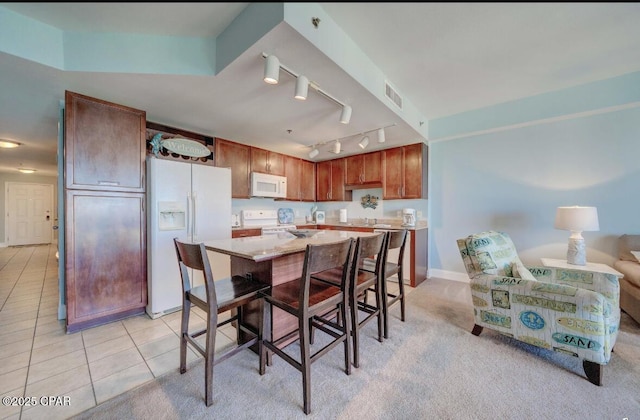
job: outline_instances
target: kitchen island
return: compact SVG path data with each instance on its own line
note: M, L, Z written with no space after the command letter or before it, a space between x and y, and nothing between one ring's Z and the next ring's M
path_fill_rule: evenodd
M231 275L245 275L250 274L253 278L273 286L298 279L302 274L304 255L307 244L324 244L341 241L348 238L356 238L360 236L371 236L377 233L367 232L328 230L311 230L308 237L298 237L288 232L269 235L203 241L207 250L224 254L230 256L231 268ZM297 330L298 326L296 318L282 310L274 307L271 328L274 340L285 336ZM243 316L244 322L257 328L258 319L257 304L251 303L245 310ZM296 339L293 335L291 340Z

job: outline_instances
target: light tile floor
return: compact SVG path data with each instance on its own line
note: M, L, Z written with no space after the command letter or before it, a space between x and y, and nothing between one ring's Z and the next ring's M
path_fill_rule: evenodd
M178 368L179 362L179 343L180 311L155 319L142 315L96 327L72 334L66 334L64 320L57 320L58 302L58 262L55 256L56 248L52 245L0 248L0 396L35 397L38 404L33 406L0 405L0 419L64 419L72 416ZM470 304L470 295L463 283L430 278L429 283L452 299ZM235 341L235 329L230 325L221 328L216 341L216 352L230 345ZM42 404L42 396L68 397L67 405L47 406ZM204 313L196 308L191 320L192 328L204 325ZM192 363L202 356L190 349L188 355L188 363ZM413 290L407 286L407 293Z
M179 364L179 345L180 311L152 320L145 314L72 334L66 334L64 320L57 320L58 302L58 263L55 256L56 248L51 245L33 246L0 248L0 396L37 397L37 406L14 406L0 405L0 418L23 419L68 418L177 368ZM217 351L233 343L236 333L232 325L220 328L216 343ZM42 396L68 396L70 404L53 408L41 405ZM192 329L204 325L204 313L196 308L191 319ZM192 363L202 356L189 349L188 363Z

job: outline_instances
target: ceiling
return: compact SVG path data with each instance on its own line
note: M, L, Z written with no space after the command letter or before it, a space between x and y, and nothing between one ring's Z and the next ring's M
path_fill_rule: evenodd
M57 126L60 101L64 99L65 89L147 111L147 120L211 136L220 137L308 159L309 145L326 142L315 161L337 157L328 152L332 140L342 139L342 156L362 152L357 145L362 134L380 127L394 125L386 130L386 143L378 144L373 133L367 151L428 140L287 24L278 25L215 76L168 75L62 71L0 51L0 137L23 142L22 148L0 150L0 172L15 172L18 166L35 167L41 175L56 175ZM403 96L427 121L521 98L640 71L640 3L340 3L318 3L343 31L352 39ZM220 34L250 3L0 3L2 7L67 32L98 32L200 37L214 37ZM281 72L279 86L262 83L263 61L262 52L277 54L282 64L318 84L323 91L354 108L350 124L338 124L339 106L310 89L307 101L292 100L295 79Z

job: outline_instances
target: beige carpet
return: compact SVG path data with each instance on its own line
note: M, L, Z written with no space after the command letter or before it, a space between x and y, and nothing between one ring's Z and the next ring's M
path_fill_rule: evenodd
M78 415L78 419L195 419L204 418L227 419L293 419L297 418L348 419L640 419L640 326L623 313L621 329L611 362L604 369L603 386L597 387L586 380L579 359L517 342L486 329L478 338L470 333L473 323L473 308L430 297L423 283L409 295L408 318L406 323L399 322L399 305L393 307L392 337L383 343L375 341L375 323L369 323L362 339L361 367L348 376L343 372L342 351L340 346L312 365L312 413L306 417L302 410L302 380L299 372L277 357L264 376L259 376L257 356L249 350L217 366L214 373L214 405L208 409L204 403L203 360L194 363L184 375L173 372Z

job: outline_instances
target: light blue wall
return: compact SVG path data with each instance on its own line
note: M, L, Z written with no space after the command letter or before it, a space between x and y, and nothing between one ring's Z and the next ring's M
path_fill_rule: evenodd
M553 227L556 207L568 205L597 206L601 231L583 233L587 247L587 261L612 264L617 254L617 237L625 233L640 233L640 104L636 102L625 107L601 109L601 113L574 116L491 133L431 143L430 238L429 264L432 276L464 277L464 268L456 246L456 239L473 233L491 229L504 231L510 234L525 264L539 264L540 257L565 258L569 232L557 230Z

